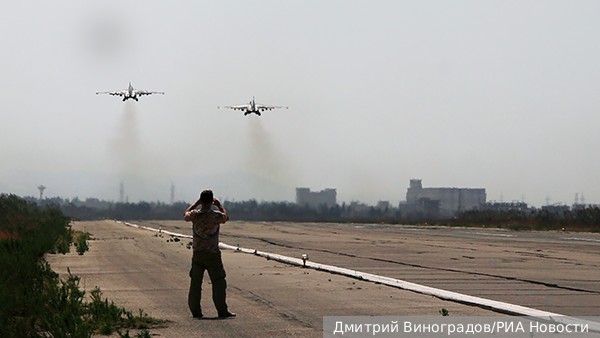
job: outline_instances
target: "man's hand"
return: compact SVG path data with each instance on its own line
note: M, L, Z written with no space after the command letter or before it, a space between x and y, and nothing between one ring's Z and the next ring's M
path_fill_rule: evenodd
M220 202L215 198L213 200L213 205L215 205L219 210L220 211L224 214L225 214L226 220L225 220L226 222L229 218L228 215L226 211Z
M224 208L220 202L215 198L213 200L213 205L215 205L221 212L226 213Z

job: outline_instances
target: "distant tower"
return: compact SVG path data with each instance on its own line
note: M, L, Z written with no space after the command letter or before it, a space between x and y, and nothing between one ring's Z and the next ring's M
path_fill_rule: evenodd
M172 181L171 187L171 191L170 204L174 204L175 194L175 187L173 182Z
M120 193L119 202L124 202L124 184L122 180L120 183Z
M411 189L420 190L422 189L422 180L420 179L410 179L410 186L409 186Z
M45 191L46 187L42 185L41 185L37 187L40 191L40 198L38 199L42 200L44 189Z
M575 205L579 204L579 194L577 193L575 193L575 200L574 204L577 204Z

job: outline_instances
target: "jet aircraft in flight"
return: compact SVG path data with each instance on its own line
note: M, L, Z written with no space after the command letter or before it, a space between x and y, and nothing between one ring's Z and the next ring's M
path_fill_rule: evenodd
M276 106L271 106L260 104L256 104L254 96L252 100L247 104L233 106L229 106L217 107L218 109L225 108L244 111L244 115L255 114L261 117L261 112L266 110L270 110L279 108L283 108L288 109L288 107Z
M129 85L128 89L119 91L97 92L95 93L98 94L106 94L118 96L122 96L123 97L123 101L125 101L129 99L133 99L138 102L138 96L148 95L153 94L163 94L164 96L164 92L156 92L136 89L135 90L129 81Z

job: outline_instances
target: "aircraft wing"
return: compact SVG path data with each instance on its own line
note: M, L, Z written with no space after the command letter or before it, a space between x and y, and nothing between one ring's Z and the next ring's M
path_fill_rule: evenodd
M134 90L133 93L135 95L141 95L139 96L155 94L160 94L164 95L164 92L157 92L142 90Z
M263 111L265 110L269 110L283 108L288 109L288 107L278 106L273 106L258 104L255 105L255 106L257 110Z
M106 94L118 96L124 96L129 92L125 91L108 91L106 92L96 92L97 96L99 94Z
M248 106L249 105L237 105L235 106L228 106L218 107L218 109L223 108L231 109L236 110L247 111L249 109Z

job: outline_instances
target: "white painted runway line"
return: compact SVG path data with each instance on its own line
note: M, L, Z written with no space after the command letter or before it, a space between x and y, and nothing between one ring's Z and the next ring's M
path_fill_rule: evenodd
M506 237L516 237L516 235L506 234L489 233L483 232L472 232L475 234L489 236ZM468 233L470 232L466 232L464 233Z
M321 264L309 261L304 261L300 258L295 258L226 244L221 242L218 246L223 249L227 249L255 255L289 264L342 275L361 280L369 281L419 293L434 296L440 299L473 305L492 310L513 315L534 317L549 321L556 321L566 324L580 324L589 325L590 330L600 331L600 323L588 321L577 318L503 302L497 301L466 295L396 279L329 265ZM193 236L142 226L127 222L116 221L125 225L146 230L162 233L173 236L185 238L193 238Z
M565 240L583 241L598 242L600 242L600 240L596 239L584 238L578 238L572 237L574 238L565 238Z

